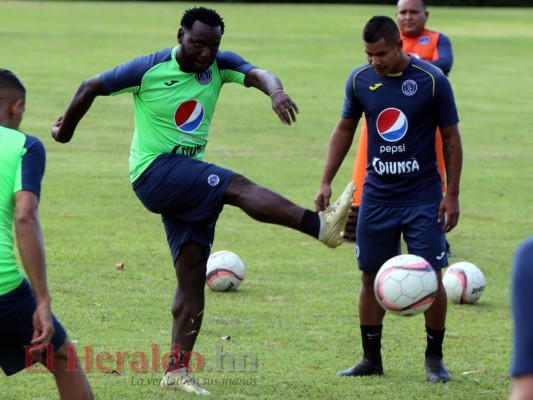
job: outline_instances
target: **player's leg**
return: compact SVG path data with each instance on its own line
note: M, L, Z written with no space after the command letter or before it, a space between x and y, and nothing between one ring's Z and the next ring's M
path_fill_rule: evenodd
M247 214L254 219L261 222L276 224L298 230L320 240L330 247L336 247L342 243L342 233L347 220L354 189L353 183L351 181L339 198L325 212L315 212L299 206L282 196L264 187L257 185L241 175L235 173L226 189L224 196L224 203L241 208Z
M381 338L383 322L385 311L376 300L374 292L374 280L379 269L384 262L398 254L398 242L401 231L401 221L397 215L399 209L390 209L385 207L366 204L362 204L360 210L360 220L357 229L357 238L356 253L358 260L359 268L362 272L362 284L359 297L359 319L363 352L363 357L361 361L349 369L339 372L338 376L356 376L383 375L383 370L381 352Z
M198 335L202 325L205 301L205 290L206 266L210 248L214 239L216 216L210 221L194 224L182 221L174 217L163 215L163 221L167 236L167 240L173 258L177 283L171 309L172 315L171 351L170 364L161 382L161 387L168 389L177 389L206 396L210 393L199 386L197 382L190 374L189 362Z
M174 362L179 363L174 366L177 368L187 367L185 355L191 353L193 349L202 324L205 301L205 293L204 293L206 274L206 266L208 254L208 249L198 243L188 242L181 246L179 254L175 264L175 268L177 281L177 285L172 304L172 314L173 318L172 329L172 339L173 349L180 353L174 355Z
M442 270L436 270L439 283L435 300L429 309L424 312L424 318L425 316L427 344L425 354L425 368L429 382L447 382L450 378L449 374L443 362L443 356L442 347L445 331L445 326L447 311L447 296L442 281Z
M180 390L201 395L210 395L208 391L199 386L197 381L190 374L189 361L202 324L205 301L205 278L208 249L196 242L187 242L180 247L180 251L175 263L177 285L172 304L172 353L170 365L161 382L162 388Z
M76 360L75 355L71 360L72 364L77 366L76 370L69 369L67 347L68 341L66 331L54 315L52 316L55 332L49 345L40 352L35 350L31 344L34 331L33 324L33 315L36 307L34 295L28 281L24 280L19 287L8 293L0 296L0 365L7 376L12 375L26 368L38 368L33 365L40 362L53 373L61 399L92 399L93 395L86 377L79 364L73 364ZM72 355L76 353L72 347ZM32 378L28 374L28 379Z
M261 222L279 224L294 229L299 229L306 210L290 201L277 193L256 184L239 174L235 174L227 188L224 195L224 203L241 208L248 215L252 218ZM318 235L318 230L319 222L318 215L316 215L316 235Z
M134 191L147 209L156 213L179 216L182 220L196 222L218 215L225 203L240 208L253 218L259 221L281 225L299 230L318 239L330 247L336 247L342 244L342 233L347 220L354 189L351 181L339 198L325 211L320 213L304 209L269 189L257 185L244 177L222 167L174 154L165 154L158 157L133 184Z
M442 269L448 265L446 252L445 235L442 229L444 221L438 222L436 216L438 212L439 202L407 208L406 213L404 237L408 247L408 252L422 257L428 261L436 271L439 283L436 297L431 307L424 312L426 331L427 344L425 352L425 368L429 382L447 382L450 378L449 374L444 365L442 347L444 338L447 309L447 298L445 289L442 282Z
M51 371L55 379L57 388L61 399L66 400L74 399L89 400L94 398L93 394L86 376L77 358L75 350L73 345L67 337L65 342L58 350L53 353L53 368ZM47 365L46 360L42 364Z
M383 319L386 311L376 301L373 288L376 273L362 272L362 284L359 296L359 320L363 352L363 356L361 361L352 367L337 373L338 376L349 376L353 377L358 376L383 375L383 368L381 354L381 340Z

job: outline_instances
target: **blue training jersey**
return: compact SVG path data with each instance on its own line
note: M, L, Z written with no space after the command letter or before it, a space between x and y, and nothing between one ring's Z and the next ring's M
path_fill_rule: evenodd
M376 203L391 206L402 206L428 203L442 198L440 176L437 166L435 150L435 131L437 127L445 127L457 124L459 120L452 89L447 78L440 69L420 59L413 58L402 73L397 75L378 76L370 64L366 64L353 70L346 81L344 106L341 117L359 120L364 112L368 127L367 172L362 198Z

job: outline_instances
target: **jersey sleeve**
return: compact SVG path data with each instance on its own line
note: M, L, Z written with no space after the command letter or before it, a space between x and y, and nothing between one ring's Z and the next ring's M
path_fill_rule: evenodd
M436 87L435 97L436 96L437 117L438 127L444 127L451 126L457 124L459 120L457 109L452 88L448 78L442 74L435 75Z
M437 48L438 58L431 63L438 67L443 71L445 75L448 75L451 70L453 63L453 54L451 42L449 38L445 34L440 33L439 38L437 44Z
M110 95L115 95L127 92L137 92L140 88L143 77L149 69L162 62L167 61L171 58L171 48L148 55L141 56L118 66L101 74L100 77L102 83Z
M244 84L244 79L247 73L256 67L234 52L228 51L222 51L217 54L216 60L224 83L235 83Z
M14 193L22 190L31 192L40 197L41 183L44 174L46 159L44 146L40 140L30 135L26 135L26 140L20 166L20 173L16 180L14 188Z
M347 79L345 85L345 94L343 108L341 114L341 118L352 119L357 120L361 118L363 111L363 107L357 95L356 90L356 84L357 70L353 70L350 74Z

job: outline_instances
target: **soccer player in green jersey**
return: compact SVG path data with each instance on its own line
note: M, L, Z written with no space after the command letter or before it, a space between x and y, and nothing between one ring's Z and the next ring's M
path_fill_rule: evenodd
M258 68L231 51L219 51L225 23L216 11L201 7L188 9L183 15L177 37L177 46L138 58L84 81L78 89L63 115L52 128L52 135L58 142L69 142L78 123L88 110L96 97L128 92L133 94L135 127L130 152L130 178L134 191L147 209L162 216L177 276L177 286L172 305L172 351L171 366L160 383L163 387L181 389L191 393L208 394L189 374L187 356L192 350L201 327L205 300L204 295L206 265L213 241L216 221L225 204L238 207L258 221L277 224L298 230L318 239L330 247L336 247L342 243L342 231L347 220L354 188L351 181L337 201L322 212L308 210L230 170L202 161L211 121L222 84L233 83L255 88L270 96L273 110L284 124L290 125L295 122L298 108L284 90L280 79L268 71Z
M11 71L0 69L0 366L8 376L27 368L39 361L47 367L54 376L61 399L93 399L91 389L64 329L51 310L51 297L47 288L46 267L42 235L38 214L38 208L41 184L45 166L45 150L40 140L18 130L25 110L25 89L21 82ZM17 266L14 245L13 224L20 256L27 278L27 280ZM34 393L27 398L38 395Z

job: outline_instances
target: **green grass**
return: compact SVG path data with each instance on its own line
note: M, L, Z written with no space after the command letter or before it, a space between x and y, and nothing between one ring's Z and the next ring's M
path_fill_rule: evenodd
M197 376L208 379L213 396L222 399L505 399L508 393L511 334L509 274L514 247L532 231L533 219L531 152L533 148L533 120L528 105L533 78L528 72L533 62L533 9L456 9L431 7L430 28L447 32L454 46L455 64L451 75L460 114L465 158L462 182L460 225L448 236L458 259L473 262L484 271L488 288L478 304L471 306L450 305L444 356L453 379L446 385L428 385L423 369L425 338L422 318L385 317L383 352L386 374L383 378L338 379L335 372L353 364L361 356L357 309L360 275L350 245L333 251L296 232L255 222L236 209L227 206L219 220L214 250L229 249L240 255L247 267L247 277L237 294L208 293L204 325L195 349L204 356L207 368ZM14 70L28 87L27 109L22 129L41 138L47 147L48 159L41 208L54 309L82 354L91 347L93 364L88 376L98 399L153 399L188 398L184 394L163 392L154 384L162 371L132 372L133 352L144 352L150 358L153 344L163 352L169 347L171 319L169 310L175 278L160 218L142 208L131 189L126 166L133 123L131 97L98 98L69 145L53 143L48 132L81 81L138 55L173 45L181 13L193 3L0 2L1 67ZM279 123L265 95L233 85L224 89L213 121L206 160L234 169L312 209L329 137L342 107L344 82L350 70L365 61L360 36L363 24L374 14L394 15L394 6L215 5L228 25L222 46L279 75L301 110L297 124L288 128ZM53 380L48 373L23 372L9 379L0 375L2 399L56 399ZM114 358L103 366L116 369L116 353L129 352L122 374L107 374L95 367L94 356L107 350ZM258 362L234 372L227 366L215 368L219 352L237 360L253 355ZM333 185L337 195L351 176L354 148ZM115 269L116 262L125 262L124 271Z

